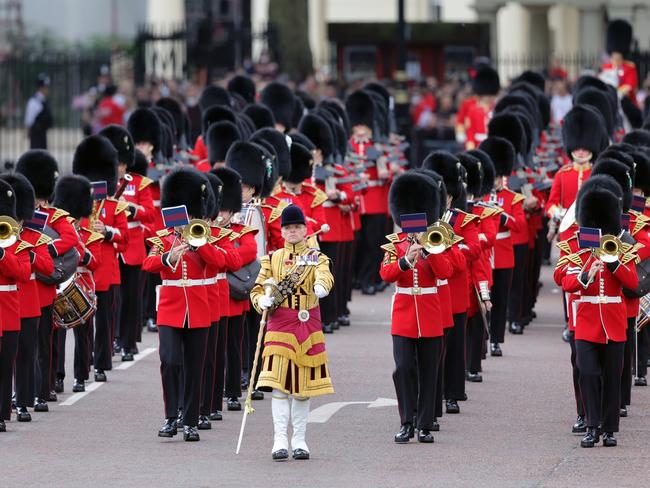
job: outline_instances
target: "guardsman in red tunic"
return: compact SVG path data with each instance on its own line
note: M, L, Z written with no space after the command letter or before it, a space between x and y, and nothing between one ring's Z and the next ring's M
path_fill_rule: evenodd
M610 21L607 28L606 48L610 58L609 62L605 63L601 66L601 77L618 88L619 96L628 97L636 107L638 103L636 96L636 92L638 87L638 75L635 63L625 59L629 56L633 35L633 29L630 23L621 19Z
M441 319L441 304L437 286L438 280L449 278L454 270L444 253L428 254L413 236L403 233L388 235L389 243L382 246L385 253L380 272L382 279L395 285L391 322L391 330L395 368L393 379L397 396L401 427L395 438L396 443L408 443L418 429L418 442L434 443L432 431L434 430L434 406L436 394L436 379L443 332L443 323ZM397 177L393 183L390 194L390 205L393 218L398 223L402 214L426 213L427 223L432 224L440 217L441 204L435 181L421 174L407 172ZM413 414L417 411L416 425L413 425Z
M101 234L81 226L81 219L88 218L92 211L94 203L90 181L86 177L75 175L60 177L55 188L54 204L69 213L68 221L73 225L79 236L79 240L76 247L80 257L77 269L78 279L83 281L89 290L95 293L95 279L93 274L98 267L101 250L101 244L105 237ZM73 329L75 342L74 355L74 382L72 392L85 392L85 383L89 378L89 373L91 366L91 354L93 338L93 332L92 321ZM57 377L62 381L65 376L65 330L59 330Z
M20 226L25 217L29 217L34 211L33 194L29 182L23 177L18 178L10 175L0 179L0 216L13 219L15 225L10 236L0 240L0 306L2 313L0 328L2 330L0 356L0 433L6 430L5 421L10 420L13 376L23 313L21 309L22 293L19 289L30 288L33 296L36 288L31 286L32 265L43 258L37 257L33 245L21 238ZM32 296L35 306L30 310L32 315L40 313L37 297ZM51 269L51 260L46 250L45 260L50 259ZM11 225L5 219L4 225ZM35 334L31 338L35 342ZM12 181L16 187L11 186Z
M52 257L61 256L71 251L77 245L78 237L73 227L67 220L67 212L47 205L54 191L55 182L58 175L58 165L55 159L45 151L34 150L23 154L16 165L16 172L23 174L30 182L35 190L36 210L48 213L47 227L52 235L59 235L48 244L48 249ZM53 345L52 304L56 295L56 286L52 284L47 284L37 279L41 312L38 328L37 361L35 379L36 400L34 407L35 411L44 412L48 411L47 401L56 401L56 394L51 388L52 355Z
M207 158L197 162L195 165L199 171L206 172L214 168L224 166L227 152L233 143L242 139L240 132L236 125L232 122L224 120L212 124L208 129L207 134Z
M131 361L136 350L136 341L140 338L142 314L142 302L143 276L140 268L146 255L144 241L143 226L151 224L154 219L154 209L150 186L153 180L131 171L135 163L135 147L131 135L121 126L112 125L103 129L100 134L109 139L118 153L118 169L119 183L116 197L121 201L128 203L128 245L119 256L119 269L121 281L120 291L119 330L117 331L121 348L122 361Z
M600 432L603 431L603 445L609 447L616 446L617 441L613 434L618 431L621 373L626 336L626 306L623 299L622 288L635 289L639 283L634 263L638 259L634 247L620 243L617 255L607 255L599 249L582 249L576 253L565 256L563 268L559 277L564 291L571 293L579 293L580 297L575 302L575 331L576 359L580 374L580 387L586 410L587 432L580 445L586 448L592 447L600 441ZM600 229L602 235L620 235L622 209L619 198L609 190L595 189L587 192L580 190L578 197L577 221L580 226Z
M95 381L107 381L105 371L112 369L113 338L113 317L116 312L113 301L120 278L117 254L125 250L128 244L128 203L118 201L110 197L99 199L95 196L93 210L89 219L83 219L79 224L105 236L101 245L99 265L95 273L95 280L97 300L97 309L95 317L94 361ZM87 177L92 182L106 182L107 194L111 195L115 194L118 177L118 153L108 139L102 136L88 136L77 146L73 160L73 173Z
M567 155L571 158L571 162L560 169L554 176L549 198L547 199L544 211L550 220L551 231L548 237L552 239L567 211L575 201L579 189L589 176L591 172L591 165L608 144L607 137L600 116L591 106L580 105L572 108L564 118L562 129L563 144ZM560 234L559 239L564 240L570 236Z
M53 262L48 250L48 245L52 239L41 232L24 223L31 220L34 214L35 204L34 191L30 182L20 173L2 175L2 179L11 185L16 196L16 214L22 228L20 235L21 240L31 245L31 268L32 272L29 281L20 285L18 289L18 294L20 305L20 331L18 338L16 356L15 381L17 416L18 421L31 421L31 416L26 407L34 405L35 391L34 387L38 321L41 313L37 282L35 276L37 272L43 275L50 276L54 270ZM5 346L10 345L5 339ZM6 407L3 399L2 407ZM5 420L9 419L5 414Z
M361 197L361 233L360 248L357 253L361 260L359 272L359 278L363 294L371 295L375 293L378 282L377 271L382 258L380 250L381 238L386 229L388 210L387 198L391 174L385 157L381 154L371 154L378 151L374 150L373 130L378 114L372 96L363 91L356 91L349 96L346 101L346 108L349 118L352 135L349 142L353 154L362 159L368 159L368 166L366 170L368 177L368 189Z
M465 143L465 150L475 149L488 135L487 126L493 110L496 96L500 89L500 82L498 72L493 68L488 66L484 66L478 69L472 83L474 92L478 98L476 102L468 109L464 121L466 138Z
M212 244L211 236L198 246L193 246L180 235L179 229L166 229L157 232L157 236L149 239L151 249L143 264L143 271L161 273L162 281L159 297L157 322L159 331L161 371L166 421L157 434L161 437L174 437L179 427L177 423L180 398L182 402L183 437L185 441L199 441L198 424L202 372L211 320L208 293L205 283L207 265L222 267L225 263L225 254ZM171 172L163 183L161 204L163 208L185 205L190 218L203 218L207 215L210 187L207 178L194 169L178 169ZM179 382L181 373L184 381Z
M226 363L225 394L227 398L227 410L232 411L241 411L241 405L238 399L241 395L242 353L242 344L246 314L250 308L250 301L247 294L240 288L234 289L231 286L228 297ZM234 253L238 253L243 267L249 267L257 258L257 247L255 236L258 230L232 221L233 216L242 210L242 190L241 178L238 173L229 168L220 168L214 171L223 183L221 207L219 213L218 222L222 228L233 230L232 235L236 236L233 241ZM214 411L211 420L219 420ZM234 278L240 284L240 278ZM239 277L245 276L239 273Z
M507 314L508 296L514 263L514 255L511 234L516 231L526 226L523 204L524 197L504 187L503 182L505 177L511 174L515 160L515 150L510 142L500 137L489 137L478 148L489 155L495 166L495 181L494 188L489 195L483 196L483 201L496 205L504 211L499 215L500 221L495 243L492 263L493 273L493 282L491 292L492 309L490 319L490 331L491 355L498 357L503 355L499 344L504 342L504 337Z

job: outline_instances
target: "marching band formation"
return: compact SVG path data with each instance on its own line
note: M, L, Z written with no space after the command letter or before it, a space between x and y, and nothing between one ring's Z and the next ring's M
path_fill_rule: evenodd
M0 431L4 431L14 409L17 422L29 422L33 411L43 413L65 387L65 345L68 328L74 335L73 392L84 392L91 371L96 382L107 381L116 356L133 362L144 329L158 333L165 420L157 435L193 441L227 410L244 412L238 448L252 403L270 392L274 431L272 459L309 459L306 430L311 397L333 393L324 336L351 324L349 305L354 288L369 296L394 286L391 330L395 368L393 375L401 426L395 441L432 443L443 413L460 414L459 402L466 401L465 382L482 382L482 360L504 355L505 331L521 335L532 320L546 244L555 238L561 254L552 277L563 292L577 413L573 433L585 433L581 446L615 446L620 416L626 416L633 384L646 385L649 339L644 326L650 316L645 268L650 252L650 132L639 128L642 117L633 97L636 73L625 59L632 33L628 23L614 20L607 33L613 62L603 67L603 76L583 75L576 84L573 107L559 127L552 126L541 73L522 72L504 92L496 69L481 65L473 79L474 94L459 112L458 131L466 144L463 152L434 151L409 170L404 139L396 133L391 95L383 85L371 82L342 100L314 100L296 95L287 85L271 81L259 94L250 78L235 76L225 89L212 84L201 93L202 135L191 145L185 109L172 98L162 98L152 107L134 110L126 127L112 125L84 139L75 150L71 175L59 175L59 163L45 150L29 150L18 161L13 172L0 175ZM248 389L244 407L240 402L243 387Z

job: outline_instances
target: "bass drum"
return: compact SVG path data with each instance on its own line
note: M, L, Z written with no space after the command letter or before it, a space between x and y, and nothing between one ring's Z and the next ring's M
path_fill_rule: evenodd
M92 317L95 312L97 307L96 296L93 289L79 273L75 273L73 276L59 286L57 290L57 295L53 304L53 317L54 323L57 327L65 329L72 329L84 324Z

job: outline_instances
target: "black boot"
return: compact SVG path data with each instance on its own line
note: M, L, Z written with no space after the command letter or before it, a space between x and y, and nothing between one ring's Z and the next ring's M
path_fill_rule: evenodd
M198 428L200 430L210 430L211 428L211 424L210 420L208 416L201 415L200 417L199 415Z
M133 353L131 353L129 349L123 348L121 354L121 361L124 362L129 362L134 360L134 356Z
M154 332L154 333L158 332L158 328L153 319L149 318L146 322L146 325L148 332Z
M75 392L85 392L85 384L84 380L79 380L75 379L72 391Z
M227 404L227 410L230 411L241 411L241 405L237 398L236 397L232 397L228 399Z
M482 382L482 375L479 373L474 373L468 372L466 376L467 381L472 382L478 383Z
M35 412L48 412L49 408L47 403L44 399L38 398L37 398L35 402L34 409Z
M209 419L212 421L220 421L223 419L222 412L220 411L214 411L216 412L212 412L209 416Z
M410 423L402 424L400 431L394 436L395 443L408 443L410 439L414 437L414 427Z
M328 334L329 334L333 333L334 329L332 323L323 323L322 328L323 333Z
M613 432L606 432L603 436L603 446L608 447L613 447L617 446L617 440L614 436Z
M523 328L521 324L517 322L511 322L509 328L510 333L514 334L515 335L519 335L523 334Z
M575 423L572 428L572 433L586 433L587 429L587 427L584 416L578 416Z
M460 409L458 404L456 400L454 400L448 399L450 400L446 400L446 413L449 414L456 414L460 413Z
M170 418L165 420L165 422L159 430L158 435L159 437L170 438L177 434L177 427L175 418Z
M338 318L338 322L340 326L350 326L350 320L349 315L344 315Z
M499 344L497 343L492 343L490 347L490 352L491 356L496 357L501 357L503 354Z
M592 427L588 427L586 436L581 440L580 446L584 448L590 448L595 446L599 441L599 435L596 428Z
M94 374L95 382L105 382L107 381L107 377L104 371L99 369L96 369Z
M200 438L198 430L196 427L188 426L184 425L186 426L183 426L183 440L187 442L196 442L200 440Z
M17 410L17 421L20 422L30 422L32 419L31 414L28 412L27 407L18 407Z
M635 386L647 386L647 380L645 376L640 376L635 378L634 383Z
M417 438L418 442L425 443L434 443L434 438L429 429L420 429L418 432L418 436Z
M61 377L57 377L55 381L54 390L57 393L63 393L64 391L64 379Z

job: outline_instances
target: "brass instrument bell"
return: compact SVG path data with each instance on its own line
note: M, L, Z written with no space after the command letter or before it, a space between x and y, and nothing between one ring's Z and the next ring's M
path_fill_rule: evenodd
M7 248L13 245L17 240L20 233L20 226L16 220L11 217L7 216L0 216L0 248Z

